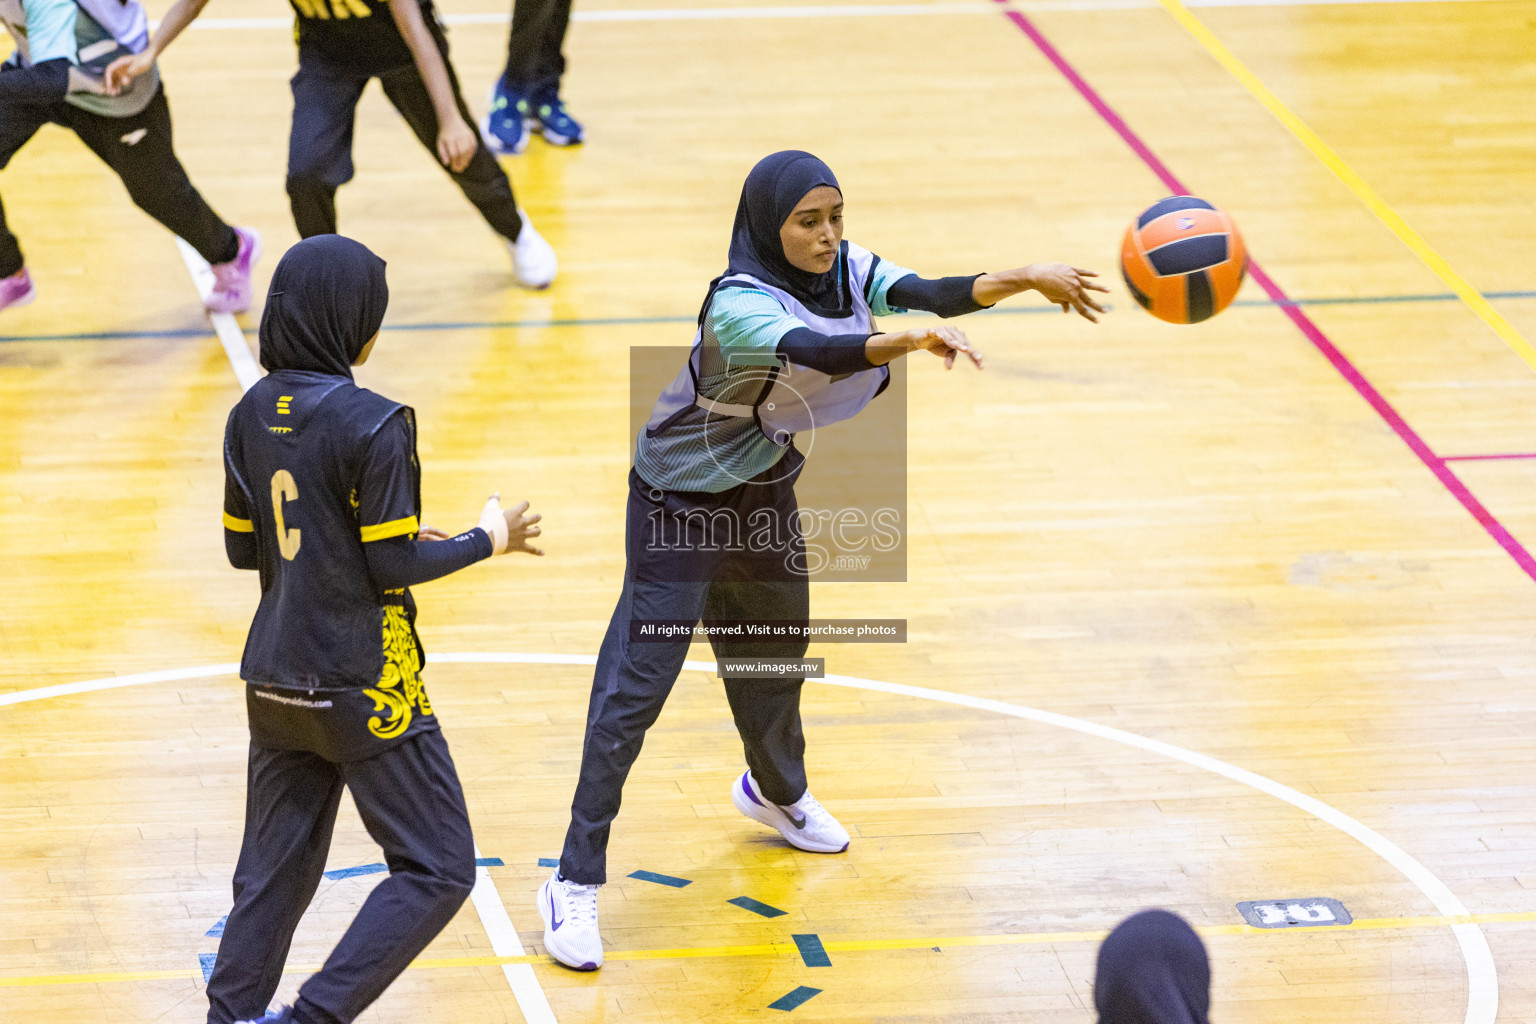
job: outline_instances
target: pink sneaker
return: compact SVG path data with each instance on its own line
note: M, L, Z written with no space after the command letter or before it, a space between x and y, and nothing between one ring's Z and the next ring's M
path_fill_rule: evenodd
M36 291L27 269L24 267L15 274L0 280L0 310L29 304L36 298Z
M241 313L249 309L252 299L251 275L253 265L261 255L261 241L259 233L254 228L235 228L240 240L237 256L229 262L212 265L215 282L205 301L206 308L213 313Z

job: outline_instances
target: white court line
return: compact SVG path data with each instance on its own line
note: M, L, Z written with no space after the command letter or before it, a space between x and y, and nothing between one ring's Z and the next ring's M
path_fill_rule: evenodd
M1140 749L1216 774L1287 803L1349 835L1393 866L1427 897L1441 915L1449 917L1468 916L1466 906L1443 882L1404 850L1374 830L1328 804L1268 778L1201 753L1091 721L1019 705L947 691L830 674L818 682L829 685L895 694L987 711L1062 728ZM1468 996L1465 1024L1495 1024L1498 1000L1497 971L1487 941L1478 924L1466 923L1451 926L1467 968ZM230 674L237 666L215 665L102 679L0 695L0 706L30 702L57 696L177 679L183 680ZM597 658L590 655L489 652L432 655L434 662L470 664L533 664L594 666ZM683 669L713 674L717 670L714 662L688 660Z
M471 893L471 900L489 937L494 955L498 957L521 957L525 951L486 866L476 865L476 880ZM530 964L503 964L502 969L527 1024L557 1024L555 1016ZM477 845L474 853L477 860L482 856Z
M623 22L926 16L997 13L1001 10L995 2L959 2L949 3L798 5L744 7L580 10L571 12L571 22ZM1080 11L1101 11L1160 8L1158 0L1015 0L1018 9L1025 12ZM1194 8L1326 6L1404 3L1469 2L1473 0L1186 0L1186 6ZM267 17L263 18L200 18L189 27L204 30L247 29L292 29L293 18ZM489 12L449 13L438 12L447 25L508 24L511 13ZM150 25L158 29L157 20Z
M263 376L263 372L252 354L242 330L232 314L208 312L207 316L214 327L243 392L247 390ZM206 302L214 283L213 273L207 262L193 247L180 237L176 237L177 244L202 301Z

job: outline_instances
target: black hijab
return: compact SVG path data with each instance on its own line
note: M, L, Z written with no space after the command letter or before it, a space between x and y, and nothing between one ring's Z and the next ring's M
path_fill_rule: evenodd
M1093 996L1101 1024L1208 1024L1210 967L1205 947L1190 925L1177 915L1164 910L1149 910L1135 914L1118 925L1104 941L1099 950Z
M388 302L385 262L357 241L337 235L317 235L301 241L284 254L273 275L260 325L260 364L269 371L301 370L351 378L351 365L381 325Z
M804 196L814 188L825 185L841 191L834 173L824 162L807 152L791 150L771 154L757 163L746 178L736 212L726 275L744 273L786 291L817 315L840 317L852 311L852 301L842 283L846 278L846 261L842 253L832 269L824 273L807 272L794 267L784 254L779 230Z

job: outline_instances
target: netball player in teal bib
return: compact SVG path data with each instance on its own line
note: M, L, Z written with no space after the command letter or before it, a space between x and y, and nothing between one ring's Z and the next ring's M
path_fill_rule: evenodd
M606 878L606 848L625 780L682 667L695 622L807 621L808 580L793 485L804 460L793 444L795 432L853 417L885 389L892 360L923 349L944 359L947 368L962 356L980 367L983 361L960 330L942 325L889 334L875 333L873 318L911 308L955 317L1031 289L1093 321L1102 308L1092 298L1094 274L1061 264L1038 264L998 274L926 280L843 239L843 196L831 169L809 153L787 150L761 160L746 179L736 215L726 272L708 289L688 362L664 391L638 438L627 507L626 570L621 596L600 650L591 697L580 775L560 865L538 894L546 947L559 962L590 971L603 962L595 893ZM850 835L808 791L799 706L803 677L726 680L724 684L749 769L732 783L732 802L745 816L778 830L791 845L811 853L841 853ZM718 657L796 659L805 655L806 640L711 640ZM720 521L782 524L772 544L716 544L715 527Z

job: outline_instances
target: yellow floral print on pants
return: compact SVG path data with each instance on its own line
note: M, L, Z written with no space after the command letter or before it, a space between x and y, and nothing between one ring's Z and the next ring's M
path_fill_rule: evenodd
M388 739L402 735L413 721L413 709L424 715L432 714L432 708L420 676L421 663L419 650L402 605L386 605L383 609L382 637L385 661L376 689L365 689L365 693L373 699L375 712L388 712L370 719L368 726L370 733L379 738Z

